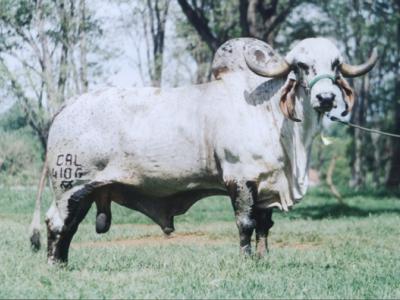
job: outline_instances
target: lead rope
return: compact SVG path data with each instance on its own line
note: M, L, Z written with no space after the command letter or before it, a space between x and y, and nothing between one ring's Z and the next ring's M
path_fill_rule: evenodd
M386 132L374 129L367 128L365 127L341 120L336 117L327 115L328 118L332 121L338 122L345 125L369 132L379 134L396 138L400 138L400 135Z

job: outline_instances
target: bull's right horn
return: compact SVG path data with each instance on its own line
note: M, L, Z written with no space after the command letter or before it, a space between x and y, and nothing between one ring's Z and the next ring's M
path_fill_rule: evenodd
M370 71L374 66L376 63L378 59L378 53L376 48L373 48L372 54L371 55L368 60L364 64L358 65L351 65L344 63L343 62L340 66L340 71L344 77L355 77L363 75Z
M264 42L256 40L245 45L244 53L244 57L247 65L252 71L261 76L268 77L280 77L288 74L290 70L290 66L284 58L274 51L274 49Z

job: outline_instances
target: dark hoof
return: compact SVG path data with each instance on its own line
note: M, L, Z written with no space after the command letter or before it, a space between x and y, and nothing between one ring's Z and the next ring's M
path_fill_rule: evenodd
M175 231L174 228L169 227L165 227L161 230L163 230L164 234L169 235L173 232Z
M30 238L31 245L31 249L35 252L39 251L41 246L40 237L40 231L36 229L35 230L34 229Z
M102 233L106 233L109 229L111 224L110 221L105 213L100 213L96 218L96 232L100 234Z

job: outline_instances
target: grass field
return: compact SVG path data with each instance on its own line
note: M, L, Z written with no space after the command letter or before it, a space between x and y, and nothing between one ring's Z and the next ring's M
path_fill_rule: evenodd
M50 267L46 263L46 254L44 249L34 255L29 248L27 230L33 209L35 189L23 188L0 188L0 298L400 298L400 198L365 193L362 197L350 193L346 199L347 207L340 206L326 192L313 190L291 213L274 213L275 225L270 234L270 253L265 259L259 260L239 256L237 232L229 199L222 197L208 198L197 203L187 214L176 219L176 234L170 239L165 238L158 227L139 213L113 205L113 224L109 233L96 236L94 224L94 209L88 216L75 236L70 252L70 262L67 268ZM48 206L50 196L47 192L44 211ZM43 225L42 244L46 234Z

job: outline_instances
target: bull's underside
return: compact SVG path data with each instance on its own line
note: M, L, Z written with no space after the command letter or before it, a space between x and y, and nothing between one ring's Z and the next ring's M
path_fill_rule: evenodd
M95 202L97 207L96 231L99 233L107 232L111 224L111 211L110 206L112 201L131 209L138 211L142 213L151 219L161 227L164 233L169 234L174 231L174 216L184 214L194 203L203 198L214 195L224 195L228 194L224 190L212 189L195 189L187 191L183 191L166 196L154 196L143 193L133 186L121 183L111 183L100 187L96 187L96 183L83 187L89 191L87 197L85 191L78 191L78 198L80 193L86 199L75 199L79 202L84 201Z

